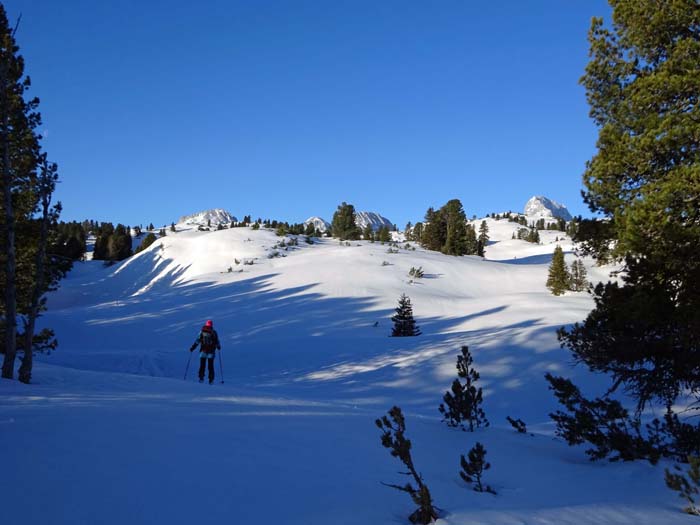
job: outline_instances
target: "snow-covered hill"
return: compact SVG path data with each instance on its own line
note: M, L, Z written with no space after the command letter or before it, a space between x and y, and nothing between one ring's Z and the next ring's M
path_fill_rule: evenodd
M8 524L148 524L237 523L309 525L406 523L413 506L408 496L379 483L403 483L400 464L382 447L374 420L394 405L403 407L415 462L443 513L439 525L486 524L678 524L695 522L680 512L676 496L664 488L663 469L667 465L590 463L580 448L570 448L554 436L549 413L558 408L542 376L548 371L572 377L587 393L602 393L609 382L572 365L569 353L558 346L556 328L583 319L593 303L585 292L553 297L544 286L554 245L563 245L568 263L574 259L571 242L560 232L543 232L541 245L510 239L518 224L487 218L490 239L485 258L447 256L412 245L389 252L387 245L359 241L341 244L330 238L292 246L269 229L234 228L202 233L193 229L167 235L139 254L111 268L94 261L79 263L50 299L41 325L54 327L61 345L51 356L38 356L33 386L0 380L0 435L15 447L4 456L0 492L7 501L23 501L28 490L43 495L35 506L6 506L2 517ZM445 427L436 408L456 375L455 364L460 345L469 345L484 388L484 408L491 425L472 434ZM224 346L216 372L225 384L201 385L195 381L198 358L187 352L205 319L212 319ZM499 495L477 494L459 479L459 459L477 440L485 445L491 467L484 477ZM388 338L397 301L402 292L410 296L421 337ZM523 419L533 435L518 435L507 425L506 416ZM591 281L605 280L610 270L585 260ZM417 280L408 276L411 267L422 267L426 276Z
M543 196L533 196L526 204L524 208L524 214L530 218L540 219L538 218L551 219L561 218L567 221L573 219L567 208L564 205Z
M237 218L227 211L222 209L212 209L199 212L194 214L181 217L178 221L178 224L191 225L196 225L207 226L210 222L213 227L222 224L228 225L232 222L237 222Z
M369 224L371 227L374 232L385 226L391 230L393 229L393 224L390 220L375 212L360 211L355 213L355 224L363 231Z

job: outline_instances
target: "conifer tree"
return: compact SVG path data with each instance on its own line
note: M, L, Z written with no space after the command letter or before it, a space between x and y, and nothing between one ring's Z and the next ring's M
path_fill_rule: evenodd
M363 235L362 235L364 240L369 240L373 241L374 239L374 233L372 228L370 224L368 223L365 227L363 231Z
M475 228L472 225L468 224L466 226L466 248L465 255L475 255L479 253L478 241Z
M333 216L331 227L333 235L341 240L358 240L360 237L360 229L357 227L355 217L355 209L353 205L342 202L338 207Z
M422 222L418 222L414 225L412 235L412 240L419 243L422 243L423 227L424 226Z
M489 239L488 233L489 231L488 226L485 220L482 220L479 229L479 234L477 239L478 243L478 255L482 257L485 255L485 247L487 246Z
M466 216L461 203L458 199L452 199L446 203L440 211L441 216L444 217L444 221L446 226L446 231L444 243L441 249L442 252L449 255L463 255L468 253L467 227Z
M137 248L134 253L138 253L144 250L153 244L157 239L157 237L151 232L149 232L144 238L141 243Z
M584 199L593 213L602 215L605 220L577 220L572 226L586 251L602 262L612 257L622 262L621 281L597 285L593 293L595 307L584 321L559 332L560 343L571 350L575 361L598 373L609 374L613 391L623 390L636 401L636 419L650 402L673 409L679 397L700 390L700 258L696 255L700 240L700 157L697 152L700 127L697 81L700 75L700 11L695 1L657 2L650 0L616 0L613 4L612 24L605 25L602 19L594 18L589 35L591 59L582 80L591 109L590 114L599 129L596 155L588 162L584 176Z
M400 298L396 313L391 319L393 323L392 333L392 337L418 336L422 334L414 319L410 298L403 293Z
M399 406L394 406L386 415L375 421L376 426L382 431L381 439L382 445L390 450L392 457L398 458L406 467L409 471L402 474L412 477L415 487L409 482L404 485L389 484L385 485L407 493L411 496L413 502L420 506L408 517L412 523L426 525L436 520L438 516L437 511L434 507L429 489L415 467L411 454L412 442L405 437L405 419Z
M421 243L427 250L440 251L445 242L447 228L442 214L434 210L434 208L430 207L425 214L425 222L422 229Z
M37 129L41 123L38 98L25 98L31 85L29 77L25 76L24 63L15 39L16 26L11 29L4 6L0 5L0 231L0 279L3 295L0 305L0 336L3 340L4 357L1 377L12 379L18 343L24 347L26 365L20 370L20 380L28 382L31 375L31 354L34 346L33 327L34 320L43 306L42 295L55 284L65 270L46 254L46 246L61 206L50 207L50 198L57 180L55 166L47 163L45 154L41 153L40 138ZM25 337L18 339L17 320L19 315L24 316Z
M378 232L378 240L383 243L391 242L391 234L388 227L386 226L381 226Z
M571 279L567 269L562 248L558 244L554 251L551 263L549 269L548 277L546 285L553 295L560 295L569 289Z
M577 259L571 263L571 268L570 272L571 278L571 290L577 292L585 291L588 285L587 278L587 271L583 262L581 259Z
M485 448L481 443L477 442L473 448L468 451L468 460L463 454L460 458L460 465L461 467L460 476L466 483L473 483L474 492L488 492L496 495L495 490L491 487L482 483L483 472L490 469L491 465L485 460L486 452Z
M61 210L60 204L52 208L51 204L52 196L58 179L57 168L56 164L50 164L46 159L46 155L42 154L40 158L39 175L36 182L36 191L40 201L39 236L34 261L34 273L29 292L29 303L28 308L22 309L26 314L24 318L24 324L23 345L24 353L21 365L18 372L18 379L24 383L30 383L32 374L35 330L35 324L40 312L44 308L45 302L42 297L45 292L51 289L51 277L50 260L47 256L47 246L51 225L55 223ZM54 334L50 331L49 338Z
M454 380L450 390L443 395L444 404L440 404L439 410L448 426L456 427L460 426L464 431L466 423L471 431L482 426L490 426L481 405L483 401L482 389L475 386L480 376L473 366L473 359L466 345L461 347L461 354L457 358L457 366L458 378ZM460 379L464 380L463 384Z

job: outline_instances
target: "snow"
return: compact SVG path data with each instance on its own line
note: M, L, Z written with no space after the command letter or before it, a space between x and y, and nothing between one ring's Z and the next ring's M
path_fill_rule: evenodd
M30 490L35 504L3 506L4 524L178 524L205 523L306 524L405 523L414 506L407 495L379 484L403 482L400 464L381 446L374 420L396 404L404 409L415 462L443 513L440 524L683 524L697 521L681 512L681 501L664 486L662 464L589 462L581 447L572 448L554 437L549 413L558 408L542 376L548 371L570 377L588 394L602 393L608 385L606 379L572 367L569 353L558 346L555 329L583 319L593 303L586 293L549 294L544 285L552 250L560 243L570 262L574 257L572 241L560 232L541 232L541 245L510 239L518 224L487 219L490 239L485 258L446 256L417 247L388 254L388 244L320 239L285 249L273 231L236 228L207 232L192 230L170 233L125 262L108 268L97 261L79 262L50 300L41 324L55 328L61 346L49 356L38 356L32 385L0 380L0 436L14 448L3 456L0 492L5 502L26 501ZM484 408L492 426L470 434L444 426L437 408L456 373L456 357L462 344L469 344L484 390ZM190 346L204 320L212 318L224 347L215 385L196 384L197 356L192 357L187 381L183 381ZM499 494L476 494L458 477L459 459L478 440L484 444L492 467L484 478ZM401 293L410 296L422 337L390 339L391 316ZM533 436L515 434L504 417L523 418ZM591 280L605 280L610 271L584 259ZM407 271L421 265L426 277L412 282ZM221 363L226 383L219 384Z
M210 223L214 226L221 224L228 225L232 222L237 222L238 219L226 210L216 208L214 209L198 212L194 214L181 217L178 221L178 224L183 225L197 225L206 226Z
M561 218L567 221L571 220L572 216L568 210L564 205L543 196L533 196L526 204L524 210L524 214L531 218L540 219L538 218L552 219Z
M314 216L307 219L304 223L305 226L308 226L308 224L312 224L315 230L317 230L322 233L324 233L331 228L331 224L322 218Z
M355 215L355 223L362 231L369 225L376 233L381 227L386 227L392 230L394 225L390 220L375 212L359 211Z

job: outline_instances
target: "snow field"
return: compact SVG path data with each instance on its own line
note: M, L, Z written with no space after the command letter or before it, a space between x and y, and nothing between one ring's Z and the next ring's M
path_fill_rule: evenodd
M97 262L79 263L49 301L49 310L41 322L55 329L61 345L54 355L39 357L33 386L0 380L0 436L17 445L3 464L0 492L7 501L19 501L28 490L43 496L25 514L5 505L9 523L36 524L188 524L192 522L278 524L406 523L413 506L408 496L378 484L403 482L400 464L382 448L374 421L396 403L404 409L415 462L444 513L440 524L624 524L693 523L663 484L663 465L590 463L582 451L555 439L548 413L558 408L542 377L547 370L571 377L587 392L599 394L608 382L572 366L568 352L559 348L555 328L583 319L593 303L585 292L552 297L544 286L556 232L543 232L540 246L510 239L515 223L487 219L492 241L483 260L477 257L449 257L419 249L390 253L379 243L352 242L350 247L331 239L278 251L286 257L267 258L281 239L272 232L239 228L208 232L184 231L166 236L133 258L107 269ZM442 425L437 407L455 375L455 358L462 344L469 344L484 390L484 408L492 426L470 434ZM182 380L191 345L202 322L211 317L222 341L225 384L200 385L195 382L196 354L192 357L187 381ZM478 440L485 444L491 467L484 479L499 492L496 496L475 493L458 478L459 458ZM390 339L390 319L401 292L410 296L422 337ZM505 420L506 415L524 419L534 436L516 434ZM595 268L586 260L591 280L606 279L610 268ZM410 282L410 267L423 267L426 277ZM570 241L562 240L568 263L573 259ZM235 264L234 259L255 261L253 265Z

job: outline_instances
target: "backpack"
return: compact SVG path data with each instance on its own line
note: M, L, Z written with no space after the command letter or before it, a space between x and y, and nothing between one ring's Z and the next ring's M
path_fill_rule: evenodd
M202 330L200 336L201 349L203 352L210 353L214 351L216 346L216 341L214 333L212 331Z

